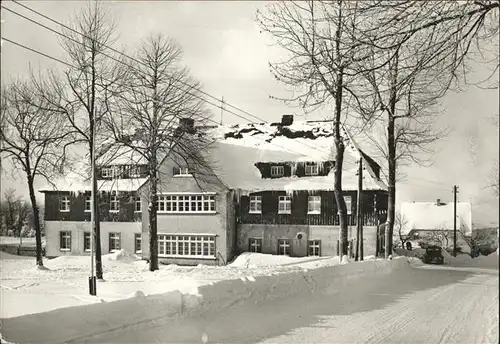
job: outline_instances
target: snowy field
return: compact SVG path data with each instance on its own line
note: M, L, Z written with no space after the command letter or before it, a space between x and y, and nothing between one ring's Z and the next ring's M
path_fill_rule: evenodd
M107 302L134 297L138 292L145 295L160 294L175 290L190 294L197 294L198 287L218 281L253 276L267 275L339 264L339 258L316 257L295 258L262 254L242 254L230 265L225 267L209 266L184 267L173 265L160 265L160 270L153 272L148 271L148 266L146 262L122 250L116 253L103 256L104 276L105 281L99 281L97 287L97 297L88 295L88 279L90 268L90 260L88 256L69 256L43 260L46 270L36 269L34 257L20 257L1 252L1 271L0 278L1 296L0 319L44 312L55 309L94 303Z
M74 256L45 260L46 269L36 269L33 258L1 254L1 316L4 328L0 329L9 341L13 339L15 343L34 342L46 343L65 342L124 342L135 339L125 334L137 327L148 340L154 340L148 334L156 320L168 319L171 314L176 314L193 301L198 304L200 295L207 301L187 312L198 319L198 312L234 309L235 305L239 307L248 307L266 299L264 303L300 298L307 299L307 295L325 289L351 290L353 281L361 279L371 282L356 285L370 285L378 280L397 285L397 292L401 293L401 282L395 279L416 278L417 271L433 273L435 278L419 280L425 290L432 281L451 278L450 271L438 271L442 269L457 270L453 274L461 274L460 269L466 269L470 272L497 276L498 258L497 254L473 259L446 257L447 266L425 266L415 258L397 257L391 262L371 257L364 263L354 264L350 261L340 263L337 257L311 257L299 258L247 253L241 255L231 265L223 267L198 266L194 267L160 266L160 271L148 272L146 263L125 251L103 256L105 280L98 283L98 297L88 296L88 276L89 258ZM44 328L55 328L63 321L68 325L58 331L43 331ZM491 332L488 338L498 337L497 332ZM410 265L422 268L412 272ZM25 314L35 314L33 318L20 316ZM181 334L185 340L190 330ZM88 305L83 308L71 308L79 305ZM37 315L50 310L56 311ZM494 283L489 276L489 283Z

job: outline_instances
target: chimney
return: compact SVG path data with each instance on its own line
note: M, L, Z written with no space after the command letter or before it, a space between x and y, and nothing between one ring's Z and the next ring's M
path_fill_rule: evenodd
M436 200L436 205L438 206L442 205L441 200L439 199Z
M180 129L185 132L190 133L194 133L194 119L190 118L181 118L179 122L179 129Z
M282 115L281 125L284 126L288 126L292 124L293 124L293 115Z

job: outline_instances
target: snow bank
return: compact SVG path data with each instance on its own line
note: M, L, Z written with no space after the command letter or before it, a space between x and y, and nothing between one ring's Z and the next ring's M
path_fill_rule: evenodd
M230 264L227 266L235 268L264 267L283 265L292 265L299 264L312 261L320 260L330 258L318 257L294 257L257 253L252 253L246 252L241 254Z
M218 281L197 287L197 295L181 292L177 290L155 295L147 295L139 290L130 295L128 299L111 302L101 302L94 296L96 303L78 307L62 308L41 314L23 316L23 321L9 321L9 326L3 330L5 338L14 338L16 333L21 333L24 326L29 326L32 336L43 333L45 342L68 342L86 338L122 328L147 322L157 321L182 314L188 315L220 310L244 302L258 302L269 299L280 299L302 294L308 294L323 290L332 285L342 287L349 281L365 279L369 282L370 277L388 274L396 270L409 266L407 258L397 258L391 261L377 259L356 263L349 261L343 265L325 266L308 270L303 267L278 270L268 275L248 275L228 280ZM338 262L338 258L323 259L324 264ZM25 342L36 342L39 338L25 338ZM58 331L46 331L47 328L58 328ZM245 269L250 274L253 269ZM106 283L99 283L99 288ZM253 273L259 273L256 268ZM190 268L194 271L199 268Z
M16 332L22 333L23 329L16 326L27 326L33 330L24 338L26 342L37 342L36 333L43 333L44 342L72 342L93 335L97 335L134 325L149 322L176 315L181 313L184 304L194 307L198 298L186 296L186 299L180 291L173 291L164 294L142 297L140 294L133 298L106 303L98 303L84 306L58 309L47 313L25 316L22 322L11 321L2 331L5 338L13 338ZM57 331L47 331L47 328L57 329ZM30 334L34 337L29 338Z

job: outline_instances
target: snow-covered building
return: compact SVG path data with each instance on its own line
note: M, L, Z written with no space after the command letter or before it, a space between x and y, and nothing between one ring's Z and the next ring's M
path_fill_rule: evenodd
M402 234L406 234L410 239L436 242L444 247L452 247L453 243L454 221L454 202L443 202L440 198L434 202L405 202L401 203ZM463 252L469 252L470 248L467 242L467 238L471 237L473 228L472 223L472 208L470 203L466 202L456 202L456 211L457 245L461 248Z
M188 166L189 162L173 155L164 160L160 169L158 195L158 254L161 262L181 264L225 264L239 252L248 251L296 256L317 255L328 256L338 254L339 218L334 193L335 150L332 123L328 121L293 122L293 116L284 116L280 123L216 126L208 128L215 139L202 153L208 163L206 167ZM145 196L149 186L146 172L141 160L124 153L123 158L111 159L99 169L99 189L103 191L100 208L102 253L122 248L140 254L147 259L149 238L148 227L148 202ZM348 220L351 240L355 235L358 178L357 173L359 160L363 158L363 196L361 202L365 232L365 255L375 254L377 224L385 222L387 207L387 189L380 177L380 166L364 152L348 133L344 132L346 150L344 155L343 182L344 197L348 210ZM44 189L46 204L47 255L84 254L88 246L86 239L90 232L89 185L67 185L63 182L55 189Z
M142 204L137 192L138 188L147 181L147 172L145 162L141 157L127 149L122 148L118 150L111 148L99 158L97 170L97 187L99 194L99 210L101 241L101 248L103 253L111 252L122 249L132 252L141 253L141 224ZM91 214L92 201L91 194L90 169L87 164L81 163L70 173L53 184L40 189L45 196L44 220L46 240L46 256L51 257L66 255L90 254Z

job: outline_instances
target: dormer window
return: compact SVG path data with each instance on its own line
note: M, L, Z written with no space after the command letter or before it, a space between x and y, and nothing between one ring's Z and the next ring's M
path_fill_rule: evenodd
M317 163L306 163L305 170L305 175L310 176L318 175L319 171L319 168Z
M139 178L141 174L141 170L140 167L136 166L131 166L129 170L129 177L132 178Z
M187 167L173 167L173 176L191 176L191 172L189 168Z
M271 166L271 176L274 177L280 177L284 175L284 166Z

